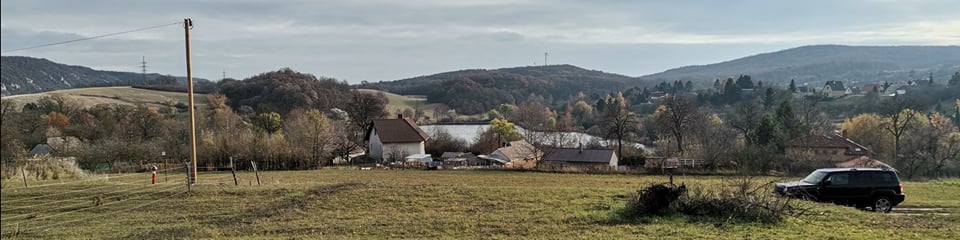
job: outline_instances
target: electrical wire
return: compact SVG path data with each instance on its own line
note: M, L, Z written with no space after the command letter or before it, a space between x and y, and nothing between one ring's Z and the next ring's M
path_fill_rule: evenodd
M126 201L131 200L142 198L146 196L153 195L157 193L161 193L167 191L173 190L184 186L177 183L177 185L172 185L169 187L159 190L155 193L150 193L144 194L134 197L128 198L124 198L123 200L112 202L107 203L97 206L93 206L54 214L41 217L28 219L15 223L15 224L31 222L45 219L72 213L78 212L95 208L102 207L119 203ZM12 223L7 225L2 225L6 227L12 226Z
M90 198L99 195L103 196L102 198L106 199L113 198L119 198L126 199L128 196L142 193L147 191L137 191L135 190L148 189L147 187L135 187L133 188L123 189L107 193L97 194L93 196L84 196L68 199L60 200L49 203L43 203L26 206L22 206L15 208L16 209L21 209L56 203L81 200L84 198ZM89 204L89 200L84 202L79 202L39 211L30 212L17 215L0 218L0 221L7 221L7 220L38 213L53 212L64 209L68 209L73 207L80 206L85 204ZM107 196L113 194L119 194L121 193L126 193L121 195ZM8 212L14 209L7 209Z
M109 175L104 175L104 178L98 178L100 177L90 179L77 181L48 184L37 185L28 187L6 188L2 189L2 191L15 190L26 190L39 188L44 187L63 185L70 184L88 182L95 181L108 180L110 179ZM139 176L136 174L119 174L122 176L116 177L112 178L123 178L133 176Z
M76 222L83 221L95 218L103 217L122 212L130 211L135 209L142 208L168 198L170 198L184 193L188 191L180 191L176 193L171 195L170 195L148 202L126 209L123 209L94 216L78 219L61 222L41 226L34 229L43 229L64 224Z
M40 203L33 205L20 206L11 208L1 209L8 212L14 210L32 207L69 201L86 198L88 198L91 196L82 196L73 198L57 200L56 201ZM132 183L142 182L145 180L135 180L124 183L121 183L113 185L109 185L93 188L87 189L83 189L72 191L71 192L83 191L90 191L104 188L128 185ZM66 193L56 194L57 195L62 195L70 192L65 192ZM108 193L107 194L117 193L117 191ZM128 191L128 190L119 191L119 192ZM136 187L132 189L137 189Z
M106 185L102 186L90 188L74 190L70 191L51 194L40 196L25 198L4 201L4 203L11 203L23 201L49 197L62 195L72 193L100 189L110 187L116 185ZM143 180L136 180L120 183L119 184L121 185L138 182ZM136 174L130 174L119 177L115 177L115 179L130 176L140 176ZM102 179L93 179L96 180L103 180L108 182L106 183L111 183L107 177ZM76 181L71 183L77 183ZM87 181L92 181L90 180L84 180ZM85 182L83 181L77 181L80 182ZM65 184L70 184L68 183L62 183Z
M178 22L174 23L170 23L154 26L125 31L107 34L90 37L59 42L50 43L20 48L15 49L5 50L0 53L7 53L12 52L32 49L52 46L70 43L100 38L118 35L136 32L159 28L167 26L183 24L183 22Z

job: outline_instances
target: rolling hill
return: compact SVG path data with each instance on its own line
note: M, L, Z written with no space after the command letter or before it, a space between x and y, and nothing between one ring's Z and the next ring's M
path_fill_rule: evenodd
M769 53L765 53L714 64L682 67L638 78L644 81L669 81L678 80L685 81L689 80L700 83L712 83L715 78L724 79L731 76L735 77L742 74L751 75L753 79L785 86L793 78L797 83L820 84L833 79L847 82L873 82L888 81L895 82L928 78L932 72L934 78L943 81L950 78L953 73L960 70L960 46L862 46L816 45L795 48Z
M632 77L585 69L570 65L549 65L486 70L480 69L455 71L388 82L373 83L359 86L361 88L377 89L402 95L425 95L431 103L444 103L464 114L475 114L484 112L500 104L520 102L532 96L543 97L548 103L573 98L580 90L588 94L615 91L630 87L636 83Z
M128 85L144 83L144 75L139 73L95 70L87 67L67 65L40 58L16 56L1 56L0 61L0 84L0 96L7 96L21 94L36 93L64 89L83 87ZM158 78L162 74L151 73L146 76L147 81ZM206 79L194 78L195 82L210 82ZM185 82L185 78L177 77L180 82Z

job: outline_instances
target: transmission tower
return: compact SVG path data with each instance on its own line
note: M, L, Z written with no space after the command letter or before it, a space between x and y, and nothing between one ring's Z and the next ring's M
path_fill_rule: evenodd
M141 66L142 78L143 83L141 84L146 84L147 80L147 63L145 59L145 56L142 56ZM133 84L134 83L131 83L131 87Z

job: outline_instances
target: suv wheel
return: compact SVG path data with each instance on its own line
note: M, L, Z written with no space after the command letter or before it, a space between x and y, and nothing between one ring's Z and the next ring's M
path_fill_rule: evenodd
M873 204L872 206L874 211L883 212L883 213L887 213L891 211L893 207L893 204L890 197L886 196L879 196L874 199Z

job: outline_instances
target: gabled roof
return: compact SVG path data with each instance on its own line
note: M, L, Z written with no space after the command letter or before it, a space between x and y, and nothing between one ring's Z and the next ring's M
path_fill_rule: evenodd
M534 146L523 140L516 141L510 142L509 141L508 146L502 147L497 149L500 153L507 157L505 160L512 161L517 160L532 159L537 157L537 153Z
M862 157L857 157L844 162L839 163L835 164L836 167L841 168L873 168L888 169L892 169L891 166L878 160L872 159L866 156L860 156Z
M791 140L786 143L786 146L791 147L818 148L842 148L847 149L846 153L852 155L866 155L869 151L867 148L844 137L836 135L832 136L816 135L808 135Z
M615 152L611 149L589 149L567 148L556 148L545 151L547 152L542 159L545 161L579 162L600 163L609 163L615 154Z
M34 156L48 154L46 155L58 153L57 152L57 151L49 145L45 143L39 143L41 144L37 144L34 148L33 147L29 153L29 154Z
M378 119L373 121L372 130L375 130L379 137L382 143L413 143L425 141L429 139L429 135L419 128L419 126L409 118L402 119ZM369 140L372 131L368 130L365 139Z
M830 86L830 87L832 91L845 91L846 89L842 81L828 81L825 86Z

